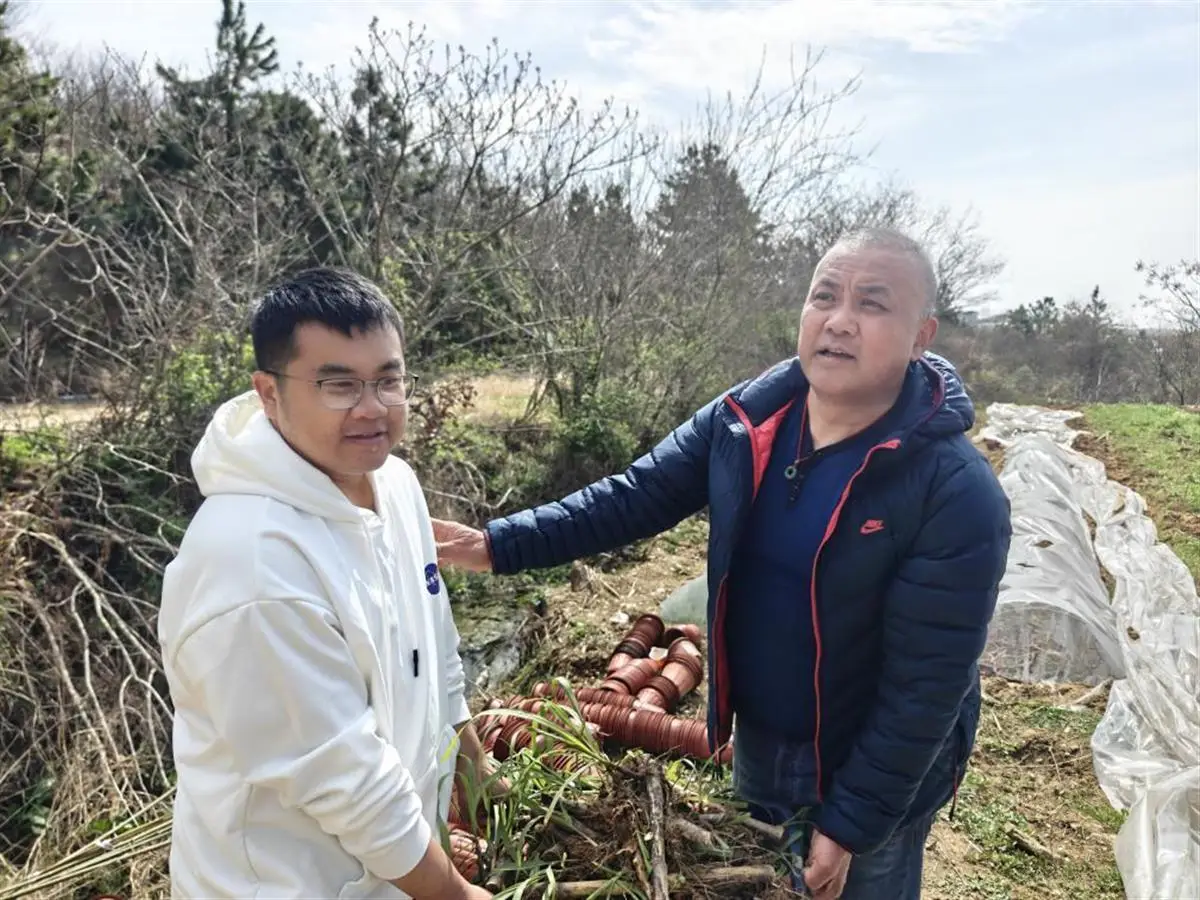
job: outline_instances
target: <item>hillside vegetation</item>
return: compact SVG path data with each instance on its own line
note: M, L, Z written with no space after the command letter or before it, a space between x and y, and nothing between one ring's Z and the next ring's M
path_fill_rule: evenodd
M1197 460L1197 450L1200 446L1200 411L1161 405L1116 404L1091 406L1086 409L1086 425L1092 435L1084 444L1089 453L1101 455L1108 461L1110 477L1137 489L1155 511L1161 539L1170 544L1196 578L1200 579L1200 464Z
M898 181L871 182L854 134L830 128L830 116L858 85L817 88L821 54L811 53L786 87L709 102L668 133L611 104L581 109L564 86L543 81L534 61L491 44L481 56L435 45L419 30L366 32L344 80L282 70L273 42L243 3L215 2L211 68L194 74L109 56L92 59L35 58L17 37L8 5L0 1L0 665L0 880L44 869L170 793L170 712L153 628L162 574L198 501L188 457L217 403L247 387L251 360L244 324L249 303L281 275L320 263L353 267L378 281L406 318L408 367L423 376L403 453L419 472L435 514L476 522L550 498L624 466L715 393L792 352L799 299L823 250L845 229L862 224L896 225L927 242L939 275L939 349L957 364L979 408L992 400L1086 406L1099 451L1153 503L1165 534L1197 571L1197 471L1180 448L1193 446L1198 427L1185 405L1200 403L1200 267L1189 261L1142 262L1149 300L1169 314L1172 328L1150 332L1118 327L1099 288L1089 298L1037 298L989 325L975 320L1002 265L970 211L932 208ZM981 767L955 829L979 855L933 870L949 896L1054 896L1090 876L1098 897L1113 888L1106 847L1110 821L1076 760L1067 799L1073 822L1100 830L1073 866L1009 866L1006 823L1019 814L1035 833L1065 819L1028 817L1044 783ZM691 528L586 564L614 580L631 613L695 572L698 522ZM996 715L982 726L1010 768L1032 759L1009 748L1016 727L1077 756L1090 720L1036 711L1059 700L995 689ZM147 855L117 858L71 882L81 899L101 890L141 898L165 896L161 832L147 831ZM572 610L564 571L504 581L462 577L452 583L462 617L482 598ZM551 631L535 667L589 647L577 670L590 673L612 634L613 594L602 589L591 613Z

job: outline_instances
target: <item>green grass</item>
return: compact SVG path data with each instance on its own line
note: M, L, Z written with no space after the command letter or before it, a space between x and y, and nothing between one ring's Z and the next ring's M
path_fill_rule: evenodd
M975 900L1066 900L1084 896L1092 900L1120 900L1124 894L1110 844L1124 820L1124 814L1111 808L1095 780L1090 752L1090 736L1099 718L1098 709L1067 709L1071 697L1052 686L1024 685L988 677L976 751L960 792L954 819L940 825L967 839L970 850L955 857L950 871L943 865L925 886L931 896ZM1055 853L1053 859L1030 852L1019 838L1028 838Z
M1196 455L1200 442L1200 414L1169 406L1153 405L1115 404L1090 406L1085 409L1085 426L1104 443L1110 457L1108 465L1128 469L1129 484L1147 500L1162 540L1169 544L1196 577L1200 579L1200 458Z

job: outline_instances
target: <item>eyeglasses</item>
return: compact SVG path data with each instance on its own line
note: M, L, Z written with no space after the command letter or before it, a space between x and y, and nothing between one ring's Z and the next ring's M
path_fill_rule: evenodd
M377 399L386 407L404 406L415 392L418 375L410 373L387 375L375 380L369 380L348 376L335 376L314 380L300 378L268 370L268 374L316 385L322 404L332 410L348 410L357 406L367 385L374 386Z

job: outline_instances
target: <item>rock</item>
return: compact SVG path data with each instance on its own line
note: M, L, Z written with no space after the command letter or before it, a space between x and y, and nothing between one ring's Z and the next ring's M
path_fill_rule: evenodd
M540 618L530 606L508 598L498 599L473 597L469 600L452 601L451 607L460 636L460 653L468 686L468 699L479 691L493 688L521 666L531 648Z
M575 561L572 565L569 572L569 582L572 592L578 592L591 587L594 576L592 571L587 565L580 561Z

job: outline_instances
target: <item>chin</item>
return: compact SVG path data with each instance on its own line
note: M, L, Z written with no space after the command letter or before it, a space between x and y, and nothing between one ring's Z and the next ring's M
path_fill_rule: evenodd
M340 454L342 465L345 471L352 471L363 474L375 471L385 465L392 451L392 445L375 447L349 448Z

